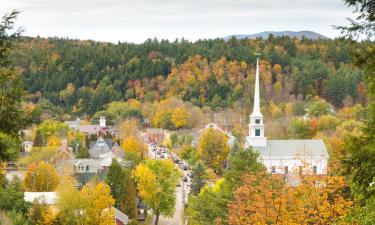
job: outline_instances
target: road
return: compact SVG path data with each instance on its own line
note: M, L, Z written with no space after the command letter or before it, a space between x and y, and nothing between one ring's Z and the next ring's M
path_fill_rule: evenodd
M172 218L168 218L163 216L160 216L159 221L159 225L183 225L183 221L184 209L182 198L182 191L183 187L182 186L176 188L176 201L175 210L174 214ZM154 216L153 221L154 223L155 218Z
M189 192L189 188L186 184L186 182L183 182L181 178L180 184L182 185L180 187L176 187L176 198L175 211L173 217L169 218L168 217L160 216L159 221L159 225L183 225L184 223L183 217L184 215L184 204L187 198L187 196ZM148 154L150 158L154 159L155 157L154 151L153 153L150 147L148 153ZM179 170L184 174L182 175L187 176L188 171ZM152 224L153 224L155 220L155 215L153 218Z

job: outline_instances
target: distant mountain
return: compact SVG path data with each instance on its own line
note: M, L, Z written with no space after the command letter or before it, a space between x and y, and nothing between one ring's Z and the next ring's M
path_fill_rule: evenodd
M329 39L329 38L321 34L311 31L266 31L262 32L253 34L241 34L231 35L224 37L225 40L229 40L230 38L234 36L238 39L246 39L244 38L254 39L260 37L264 38L262 39L267 39L269 36L271 34L276 37L284 36L288 36L292 38L297 37L295 38L302 39L302 36L306 38L315 40L320 39Z

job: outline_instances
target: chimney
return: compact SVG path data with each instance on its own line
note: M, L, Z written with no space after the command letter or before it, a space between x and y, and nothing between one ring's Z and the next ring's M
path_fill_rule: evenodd
M104 116L101 116L99 120L99 126L102 127L106 127L106 120Z

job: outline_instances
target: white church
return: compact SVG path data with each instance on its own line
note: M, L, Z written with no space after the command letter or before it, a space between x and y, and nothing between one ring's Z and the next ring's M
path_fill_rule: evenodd
M247 135L244 149L251 147L260 153L260 160L267 169L267 171L273 174L312 174L323 175L327 174L327 167L329 155L323 140L319 139L293 140L268 140L265 136L265 132L263 120L263 116L260 110L259 70L258 63L258 58L257 60L256 77L255 84L254 105L252 114L250 115L249 132L248 137Z

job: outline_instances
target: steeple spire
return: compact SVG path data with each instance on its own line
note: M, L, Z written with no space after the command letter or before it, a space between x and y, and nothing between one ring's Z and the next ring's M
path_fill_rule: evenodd
M252 115L257 116L262 115L260 111L260 101L259 84L259 60L257 57L256 74L255 86L254 101L253 111Z
M264 135L264 131L263 116L260 110L260 104L259 71L259 59L257 59L256 74L255 84L254 101L254 105L252 114L250 116L249 130L249 134L247 137L246 143L245 147L254 146L252 147L257 147L266 146L267 144L267 140L265 136Z

